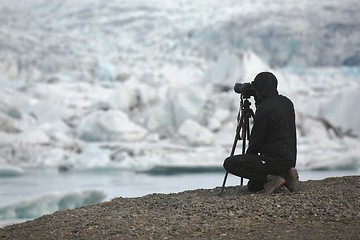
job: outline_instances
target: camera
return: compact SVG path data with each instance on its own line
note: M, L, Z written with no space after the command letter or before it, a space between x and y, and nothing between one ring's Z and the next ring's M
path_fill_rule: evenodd
M234 87L234 91L239 94L243 94L241 95L245 98L250 98L252 96L256 97L256 92L254 88L251 83L235 83Z

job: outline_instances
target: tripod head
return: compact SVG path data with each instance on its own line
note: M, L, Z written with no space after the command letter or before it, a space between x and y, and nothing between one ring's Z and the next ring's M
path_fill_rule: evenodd
M241 95L241 102L240 100L241 111L252 109L250 109L251 103L249 100L250 97L243 97L243 95Z
M245 139L247 135L248 137L250 132L249 122L249 118L254 117L254 113L252 109L250 108L251 104L249 100L250 96L241 94L240 97L240 107L237 120L238 120L238 125L236 131L236 135L239 140ZM241 129L243 130L241 135L240 133Z

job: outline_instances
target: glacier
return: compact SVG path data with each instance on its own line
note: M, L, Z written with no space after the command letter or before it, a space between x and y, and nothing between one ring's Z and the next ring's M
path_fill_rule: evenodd
M259 71L273 71L279 80L279 91L293 100L296 108L298 139L298 169L333 169L360 168L360 115L357 111L360 91L360 64L357 60L360 18L357 13L360 8L358 1L305 1L298 3L291 1L228 1L202 0L196 1L182 0L174 2L155 0L145 2L120 0L109 1L87 0L78 1L42 0L12 2L0 0L0 162L0 174L20 175L32 168L54 168L63 171L109 168L138 171L187 167L200 168L222 168L222 162L229 154L235 133L237 112L239 108L239 96L231 90L235 82L250 82ZM260 17L269 14L266 19Z

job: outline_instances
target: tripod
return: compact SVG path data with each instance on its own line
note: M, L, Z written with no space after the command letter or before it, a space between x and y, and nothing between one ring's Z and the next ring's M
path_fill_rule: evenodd
M233 156L236 148L237 142L239 140L243 140L242 147L242 154L246 153L245 152L246 144L246 138L248 139L249 138L250 130L249 121L250 117L254 117L254 113L252 109L250 107L251 104L248 96L243 97L241 94L240 99L240 107L239 111L240 119L238 119L238 124L236 130L235 138L233 144L230 156ZM224 178L221 190L219 196L222 196L225 186L228 175L229 172L227 171ZM241 183L239 184L243 185L243 179L241 176ZM240 133L241 129L243 131Z

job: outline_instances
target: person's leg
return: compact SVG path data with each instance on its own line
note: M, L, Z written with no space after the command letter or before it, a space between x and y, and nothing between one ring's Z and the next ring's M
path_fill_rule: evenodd
M241 154L243 155L236 155L226 158L223 165L226 170L230 173L237 176L249 179L258 183L260 182L263 183L266 181L266 170L264 166L264 164L261 158L257 155L245 154Z
M266 174L275 175L279 175L283 176L287 173L290 168L289 166L285 166L276 162L271 161L267 161L264 165L265 172Z
M253 180L249 180L247 184L247 190L251 192L256 192L260 191L264 189L264 183L262 182L257 181Z
M284 171L281 166L277 166L277 165L271 162L266 163L262 160L260 156L257 155L245 154L242 155L237 155L229 157L225 160L223 165L226 170L230 173L237 176L249 179L248 188L249 191L253 191L255 192L264 189L267 194L282 186L286 181L280 176Z

